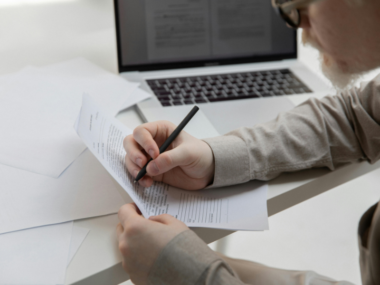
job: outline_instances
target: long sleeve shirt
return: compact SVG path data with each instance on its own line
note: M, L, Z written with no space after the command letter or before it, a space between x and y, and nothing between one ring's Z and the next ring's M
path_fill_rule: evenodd
M380 156L380 75L368 84L362 84L360 88L354 88L333 96L327 96L321 100L311 99L291 111L281 114L273 121L248 128L241 128L219 137L205 139L213 151L215 163L214 179L212 187L218 187L242 183L255 179L262 180L269 180L284 172L290 172L313 167L327 167L332 170L339 165L365 159L372 163L376 162ZM152 284L243 284L226 262L213 252L189 230L174 238L162 252L149 275ZM376 269L380 268L380 249L377 245L375 252L368 250L370 256L364 257L365 261L361 260L362 272L368 277L362 282L366 285L380 284L380 273ZM305 272L303 278L294 277L292 283L285 282L280 284L346 284L333 281L316 281L319 277L308 279ZM377 228L370 228L376 242L380 245L380 223L376 222ZM379 218L373 217L376 221L380 221L380 210L377 210ZM371 225L372 215L370 221L367 226Z

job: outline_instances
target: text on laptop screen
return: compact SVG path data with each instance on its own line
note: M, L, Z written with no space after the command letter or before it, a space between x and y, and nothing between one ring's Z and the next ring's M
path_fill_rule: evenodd
M246 58L248 62L254 59L279 55L296 57L296 47L295 32L285 26L282 20L274 12L271 6L270 0L115 0L118 37L119 67L132 66L157 65L170 63L205 62L220 61Z

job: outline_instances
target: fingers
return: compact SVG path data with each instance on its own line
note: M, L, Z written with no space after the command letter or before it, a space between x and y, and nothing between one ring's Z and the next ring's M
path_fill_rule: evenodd
M154 138L157 134L157 125L155 124L143 124L135 129L133 133L133 137L137 144L141 146L151 158L156 158L159 154L159 149L156 142Z
M127 155L125 161L126 162L126 166L129 173L135 178L141 169L141 168L131 161L131 160ZM144 187L149 187L153 184L153 180L152 178L148 176L145 176L139 180L139 184Z
M149 217L149 221L150 220L161 223L167 225L171 224L175 222L178 222L178 220L172 216L168 214L161 214L163 215L153 216Z
M119 210L118 214L119 220L122 226L125 227L129 221L132 219L143 219L143 218L140 211L139 211L137 207L134 203L129 203L131 204L126 204L122 206Z
M129 173L134 177L136 177L138 173L141 169L141 168L132 161L129 156L126 156L125 159L126 166Z
M148 188L148 187L152 186L152 185L154 181L154 179L148 176L145 176L139 180L138 183L142 186L146 188Z
M149 176L156 176L164 173L178 166L184 166L190 164L192 161L192 157L187 148L179 146L179 147L173 149L169 151L165 152L160 155L155 159L149 163L146 169Z
M159 149L157 144L163 143L175 128L175 125L166 121L158 121L158 122L143 124L135 129L133 135L130 135L125 138L123 143L127 154L125 159L127 168L133 177L136 177L141 169L148 161L149 157L156 158L159 156ZM155 162L152 166L152 173L147 172L152 176L156 176L153 178L146 176L139 180L139 184L145 187L150 187L153 183L153 179L159 181L161 180L160 174L165 172L180 164L177 163L171 167L171 158L165 155L157 162L158 168ZM173 161L177 161L176 157L174 157Z
M123 142L124 149L126 150L127 156L132 162L141 168L147 163L148 159L146 155L139 144L137 143L133 137L133 135L126 136Z
M168 121L156 121L158 122L148 123L141 125L136 128L133 133L133 137L137 144L143 148L150 157L155 158L159 155L159 149L158 145L162 145L167 138L169 137L176 127L174 124Z

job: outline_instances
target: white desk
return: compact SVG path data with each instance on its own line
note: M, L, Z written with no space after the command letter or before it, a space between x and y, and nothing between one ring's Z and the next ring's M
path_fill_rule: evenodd
M17 6L0 6L0 74L16 71L27 65L45 65L81 56L112 72L117 72L116 55L116 41L114 28L113 7L113 0L59 0L52 0L52 4ZM116 214L108 216L75 221L76 224L91 230L67 271L66 284L90 285L105 284L118 284L126 280L128 276L122 269L116 241L115 227L118 222ZM353 164L332 172L323 169L303 171L296 173L282 175L269 183L268 209L269 215L273 215L332 188L380 167L380 162L372 165L365 163ZM195 230L208 244L232 232L219 230L197 229ZM117 117L131 129L142 122L132 107ZM310 67L319 73L316 53L301 48L300 54ZM119 192L126 196L121 187Z

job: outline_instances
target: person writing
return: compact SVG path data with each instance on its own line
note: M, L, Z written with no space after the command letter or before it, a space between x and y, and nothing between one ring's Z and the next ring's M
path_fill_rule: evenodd
M127 153L126 162L128 171L135 177L149 159L154 159L147 165L147 174L138 183L148 188L155 180L188 190L196 190L208 187L217 187L243 183L254 179L269 180L282 173L316 167L327 167L333 170L339 165L364 159L374 164L380 156L380 76L368 83L362 84L360 88L347 88L333 96L327 96L321 100L311 99L290 111L279 115L275 120L249 128L242 128L218 137L199 140L182 131L165 153L159 154L159 147L177 126L165 121L144 124L135 129L133 135L125 137L124 144ZM329 284L351 284L344 281L336 281L309 271L291 271L272 268L252 262L227 258L216 254L183 223L168 215L162 215L144 219L134 204L126 204L119 211L120 223L117 227L119 247L123 257L123 266L135 284L190 284L301 284L306 285ZM351 86L362 73L380 66L380 0L308 0L274 1L274 5L279 9L282 16L290 26L303 28L303 42L320 50L323 71L337 87ZM360 263L363 285L380 284L380 206L374 205L363 216L359 225Z

